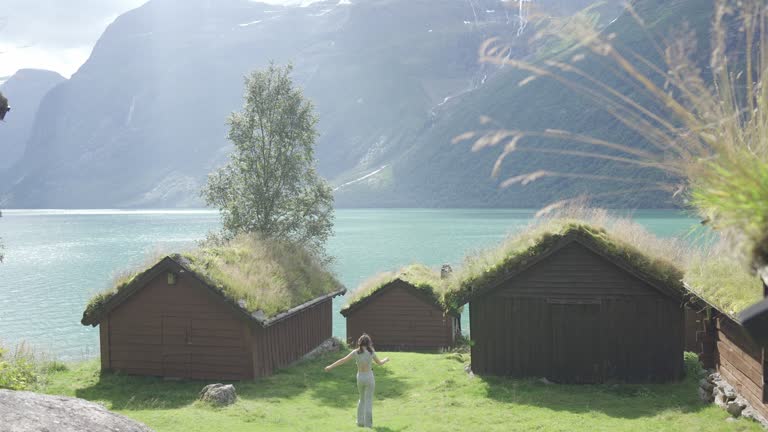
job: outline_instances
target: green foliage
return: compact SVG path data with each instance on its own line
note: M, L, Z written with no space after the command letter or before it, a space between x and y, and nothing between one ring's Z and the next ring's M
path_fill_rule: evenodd
M700 403L697 392L698 382L689 379L666 384L630 385L545 385L534 379L470 376L463 370L470 357L465 354L429 354L396 352L383 354L392 360L383 367L375 367L376 389L374 404L374 429L384 431L443 432L447 430L502 432L518 431L619 432L681 431L692 432L762 431L759 424L745 420L726 421L727 415L717 405ZM275 376L236 383L238 399L234 405L224 408L214 408L195 402L202 383L198 381L168 381L158 378L99 373L99 361L72 365L68 371L52 375L44 392L78 397L103 403L110 409L142 422L158 432L224 431L233 432L260 431L281 432L307 431L326 432L360 431L354 420L358 396L355 387L355 364L348 364L327 373L322 368L336 359L338 352L279 371Z
M35 390L46 382L47 377L50 373L66 371L68 367L64 364L54 360L46 360L44 356L35 353L28 345L21 343L11 350L7 349L0 345L0 389L21 390Z
M34 384L37 380L37 373L34 362L28 356L14 356L10 358L3 348L0 347L0 388L15 390L25 390Z
M362 283L348 298L347 304L341 310L345 310L356 304L398 279L408 283L427 296L433 298L435 302L449 312L460 313L461 307L450 307L445 302L445 294L447 287L446 281L440 279L440 273L422 264L412 264L401 269L395 272L384 272L376 275Z
M692 352L684 352L684 364L685 374L686 378L690 380L694 380L698 381L705 373L705 372L697 354Z
M231 113L228 122L230 127L228 138L234 145L234 151L227 165L210 175L202 194L209 205L218 207L222 212L224 232L230 237L243 233L256 233L265 238L273 238L298 242L320 256L333 229L333 197L331 188L316 172L314 154L317 119L313 113L313 106L294 85L290 77L292 66L281 67L271 64L266 70L253 72L246 79L243 111Z
M320 296L342 289L341 284L319 259L301 246L285 240L262 239L254 235L241 234L230 240L209 239L196 249L171 257L178 262L203 278L231 301L238 304L250 313L261 311L268 318ZM135 279L151 269L152 263L149 267L121 273L116 279L113 287L94 296L87 306L83 316L83 322L89 322L114 295L131 284ZM148 262L157 263L161 259L154 258Z

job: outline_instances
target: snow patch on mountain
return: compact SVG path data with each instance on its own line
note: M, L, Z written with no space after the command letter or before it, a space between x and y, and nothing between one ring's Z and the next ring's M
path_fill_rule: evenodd
M367 179L379 173L387 167L389 165L385 165L369 173L351 181L344 183L333 189L334 192L337 191L342 188L362 181Z
M250 21L252 22L238 24L240 28L241 27L246 27L261 23L264 20L256 20L254 21Z

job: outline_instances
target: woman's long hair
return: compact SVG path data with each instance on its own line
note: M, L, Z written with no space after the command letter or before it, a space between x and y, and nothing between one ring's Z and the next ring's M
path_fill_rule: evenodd
M372 354L373 352L373 345L370 336L364 333L360 337L357 342L358 348L358 353L363 353L363 348L365 347L368 351L368 352Z

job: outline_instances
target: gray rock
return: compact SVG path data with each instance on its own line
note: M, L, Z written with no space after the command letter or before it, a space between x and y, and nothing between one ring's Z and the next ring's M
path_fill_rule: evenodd
M205 402L220 406L232 405L237 399L235 388L233 385L229 384L225 385L220 383L207 385L203 388L199 395L199 399Z
M710 382L706 379L701 379L699 382L699 387L705 391L711 393L715 386Z
M733 401L737 398L737 394L734 390L734 389L729 386L723 390L723 393L727 401Z
M734 401L730 401L732 402L728 402L726 407L726 411L734 417L739 417L744 409L746 408L746 404Z
M104 406L77 398L45 395L23 391L0 390L0 431L5 432L79 432L83 431L96 432L153 432L147 426L123 416L109 411Z
M712 392L707 391L702 388L698 388L698 393L701 400L706 403L710 403L713 402L714 398Z
M713 402L717 405L723 408L726 408L727 401L721 387L715 387L712 394L713 398Z
M768 421L753 408L748 405L741 413L742 417L750 419L759 423L763 426L761 427L768 429Z
M715 383L721 381L721 377L720 377L719 373L712 373L708 375L707 375L706 379L711 383Z
M316 358L326 353L338 351L341 347L341 343L338 339L334 338L329 338L314 349L302 357L302 360L308 360Z

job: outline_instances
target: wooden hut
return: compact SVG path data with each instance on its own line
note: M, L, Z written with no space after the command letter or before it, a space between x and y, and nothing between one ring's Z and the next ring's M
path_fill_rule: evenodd
M459 302L469 300L472 347L472 371L478 374L543 377L562 383L599 383L609 381L638 382L662 382L680 378L683 373L683 303L682 274L669 264L649 258L632 247L611 238L605 231L582 225L567 225L554 232L546 232L505 254L500 262L480 274L463 276L456 296Z
M721 307L715 306L691 290L689 305L692 311L699 317L696 334L697 342L696 351L706 368L714 367L723 379L731 385L739 394L743 396L756 411L765 418L768 418L768 347L759 345L752 339L736 317L728 313L723 312Z
M309 293L278 305L269 304L258 295L265 287L253 286L238 290L230 274L241 264L214 252L210 257L200 254L193 256L171 255L121 285L118 290L97 297L84 313L82 324L100 327L101 366L104 371L119 371L126 374L214 380L246 380L271 374L275 369L289 365L332 336L332 298L346 292L331 275L315 267L303 268L296 277L298 283L313 284L296 291ZM285 262L276 259L264 267L279 272ZM269 255L254 256L240 256L246 263L250 260L270 260ZM272 279L274 275L266 275L259 280L265 283Z
M371 336L377 349L419 351L430 351L453 346L461 333L459 309L446 307L441 299L438 287L442 283L440 275L424 266L414 265L395 273L383 274L360 287L352 301L341 309L341 313L346 319L347 340L352 345L363 332Z

